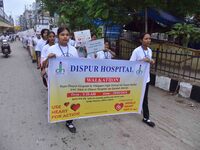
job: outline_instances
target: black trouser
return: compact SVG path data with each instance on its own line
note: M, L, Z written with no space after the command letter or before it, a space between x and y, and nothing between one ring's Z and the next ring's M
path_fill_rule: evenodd
M145 93L143 101L143 117L147 119L149 119L149 114L148 101L148 95L149 83L147 83L146 86Z
M67 123L71 124L73 121L74 120L70 120L66 121Z
M48 87L47 82L45 77L42 77L43 83L45 87Z
M36 59L38 67L40 63L39 60L39 59L41 56L41 52L39 51L35 51L36 53Z

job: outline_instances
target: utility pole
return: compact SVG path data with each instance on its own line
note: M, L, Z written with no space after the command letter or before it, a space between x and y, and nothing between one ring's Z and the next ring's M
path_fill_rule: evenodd
M42 26L44 23L44 17L43 6L43 2L41 2L41 7L42 11L41 9L42 13Z
M149 8L145 7L145 33L149 32L148 31L148 9Z

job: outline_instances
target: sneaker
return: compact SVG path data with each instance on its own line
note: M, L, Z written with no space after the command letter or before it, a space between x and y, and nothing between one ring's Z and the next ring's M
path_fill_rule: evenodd
M151 127L155 127L155 123L153 122L149 119L143 118L143 122L150 126Z
M74 125L72 124L74 123L70 123L66 122L66 126L69 130L71 133L76 133L76 129Z

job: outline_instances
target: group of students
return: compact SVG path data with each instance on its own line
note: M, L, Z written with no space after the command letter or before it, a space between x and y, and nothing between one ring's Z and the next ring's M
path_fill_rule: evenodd
M86 53L86 55L80 55L78 51L74 46L75 46L75 44L71 44L70 39L70 30L66 27L60 27L57 31L57 42L55 42L56 38L55 39L56 36L54 32L47 29L43 29L41 32L41 38L38 42L35 49L36 52L38 69L39 69L40 67L44 85L47 87L47 82L46 82L48 77L47 73L48 65L48 60L52 58L59 57L72 57L76 58L83 57L94 59L111 59L115 57L117 55L110 48L110 43L107 41L105 41L105 48L101 51L88 55L87 54L87 49L83 48ZM155 63L153 59L152 58L152 52L149 46L151 39L149 33L144 33L146 34L141 35L140 42L141 40L142 45L135 49L132 54L130 61L144 61L148 63L148 71L150 71L150 64L154 64ZM156 126L155 125L149 118L148 99L148 91L150 78L150 74L148 76L145 93L143 104L143 122L152 127ZM73 123L73 120L70 120L66 121L66 126L69 130L70 132L74 133L76 132L76 128ZM94 33L92 36L92 40L96 40L96 36Z

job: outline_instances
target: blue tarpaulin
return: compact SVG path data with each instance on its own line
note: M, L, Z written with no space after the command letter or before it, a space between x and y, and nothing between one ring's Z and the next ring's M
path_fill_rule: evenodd
M108 37L114 39L118 39L118 38L120 35L123 29L124 28L120 25L107 25L109 26L104 26L104 32L107 38ZM94 19L92 22L93 24L97 26L101 26L107 24L111 24L111 21L107 22L107 23L100 19Z
M174 16L169 13L159 9L151 8L149 8L147 9L148 17L149 18L153 20L166 26L170 26L173 25L177 23L183 23L184 21ZM140 16L144 16L145 14L145 12L143 11L139 13Z

